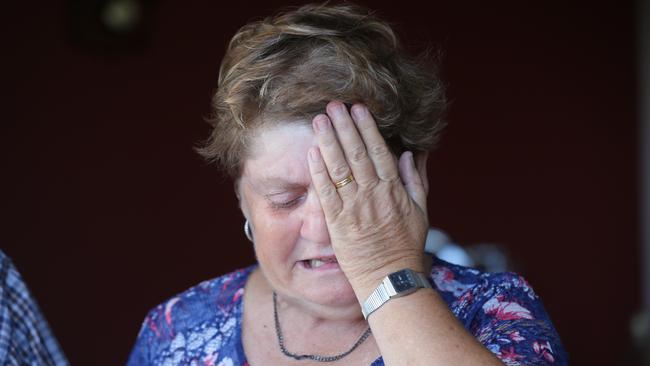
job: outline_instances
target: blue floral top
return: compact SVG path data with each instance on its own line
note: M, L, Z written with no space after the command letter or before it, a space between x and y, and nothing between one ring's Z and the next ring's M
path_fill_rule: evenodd
M467 330L492 352L506 365L567 365L567 356L561 344L560 339L540 301L526 280L514 273L484 273L474 269L457 266L434 258L430 279L433 286L447 303L450 309ZM245 283L255 265L202 283L152 309L145 319L128 362L128 366L149 365L186 365L219 366L248 365L243 349L241 337L242 313L242 300ZM370 366L384 366L381 357Z

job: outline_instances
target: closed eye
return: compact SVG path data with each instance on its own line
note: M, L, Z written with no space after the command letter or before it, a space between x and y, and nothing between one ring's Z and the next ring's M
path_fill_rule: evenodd
M271 208L276 209L286 209L291 208L295 206L300 203L303 197L302 195L301 195L289 200L282 201L278 201L270 199L269 200L269 201Z

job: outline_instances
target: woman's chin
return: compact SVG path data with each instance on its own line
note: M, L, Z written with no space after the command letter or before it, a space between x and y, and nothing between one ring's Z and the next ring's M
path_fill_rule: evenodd
M358 301L354 292L350 284L342 273L339 278L333 277L316 281L311 281L308 286L301 291L309 301L320 305L336 307L353 306L358 306Z
M358 307L358 301L352 288L344 273L339 269L337 264L336 268L327 267L314 269L301 266L294 266L290 277L285 277L283 282L269 281L270 285L285 295L300 301L305 301L320 306L339 307Z

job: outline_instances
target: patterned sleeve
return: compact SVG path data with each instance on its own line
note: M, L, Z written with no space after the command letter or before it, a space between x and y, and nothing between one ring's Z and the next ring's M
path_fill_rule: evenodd
M477 310L471 323L470 328L476 338L500 359L506 366L540 366L544 365L565 366L569 363L558 334L554 328L539 298L534 292L525 279L513 273L496 274L491 280L491 284L481 305Z

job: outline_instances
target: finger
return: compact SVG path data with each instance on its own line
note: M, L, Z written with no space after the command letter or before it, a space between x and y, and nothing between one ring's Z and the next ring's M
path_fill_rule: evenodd
M416 204L426 213L426 193L424 185L420 175L417 170L413 157L413 154L409 151L403 153L399 160L399 172L406 191Z
M373 164L369 157L364 143L351 116L344 104L338 101L333 101L328 104L326 108L347 161L354 177L358 184L363 186L367 186L376 182L378 178L375 171Z
M428 154L427 150L416 154L415 159L417 170L423 183L425 190L425 194L429 194L429 183L427 171Z
M313 186L317 194L326 217L327 218L335 217L342 210L342 202L335 187L333 185L319 149L316 147L311 147L308 153L309 156L308 163Z
M376 122L366 107L360 104L355 104L352 108L352 113L362 139L367 149L368 154L373 163L377 175L380 179L388 181L397 181L399 178L394 156L377 128Z
M332 183L333 182L339 182L350 176L352 172L345 157L329 118L327 115L321 114L315 117L313 121L314 129L317 135L321 155ZM355 181L347 184L339 189L341 193L354 191L356 185Z

